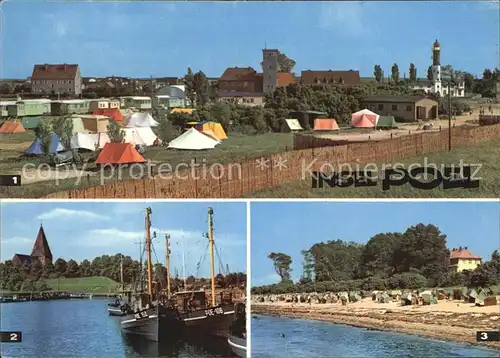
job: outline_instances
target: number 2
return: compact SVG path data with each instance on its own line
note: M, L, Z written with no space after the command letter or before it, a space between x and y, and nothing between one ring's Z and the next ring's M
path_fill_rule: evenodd
M488 340L488 333L486 332L481 332L481 339L484 340Z
M10 341L17 341L18 339L18 334L16 333L11 333L10 336Z

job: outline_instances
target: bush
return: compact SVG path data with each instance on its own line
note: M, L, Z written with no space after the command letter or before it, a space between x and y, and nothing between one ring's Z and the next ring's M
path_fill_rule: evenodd
M369 277L365 279L364 279L361 286L362 289L368 291L379 290L383 290L387 289L387 280L379 277Z
M404 273L402 274L396 274L392 276L388 279L388 284L389 288L396 289L416 289L425 287L427 284L427 279L423 275L415 273Z
M500 116L496 115L483 115L479 116L479 123L481 126L499 124L500 122Z

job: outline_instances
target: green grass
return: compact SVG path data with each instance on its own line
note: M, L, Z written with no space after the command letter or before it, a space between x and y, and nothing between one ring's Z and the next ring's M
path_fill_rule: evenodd
M74 293L110 293L118 291L120 288L120 284L109 278L105 277L96 276L95 277L73 278L50 279L46 280L47 284L51 289L52 291L56 291Z
M245 197L250 198L481 198L500 198L500 141L483 143L477 146L457 148L449 152L440 152L401 161L407 169L409 164L416 163L423 164L425 156L428 163L434 163L440 167L441 165L460 164L461 159L465 164L476 163L483 164L478 175L482 178L478 189L450 189L444 190L440 188L429 190L415 189L408 184L383 191L380 180L376 187L329 188L311 189L311 179L283 183L280 187L251 193Z
M173 168L182 163L191 164L192 160L196 160L196 163L204 163L208 165L216 163L220 164L239 162L249 158L259 157L282 152L293 149L293 135L289 133L272 133L249 135L234 133L229 135L229 139L224 141L212 150L206 151L182 151L172 150L160 147L148 149L144 155L145 159L149 160L157 164L168 163ZM39 198L54 192L101 185L99 176L83 177L78 183L77 178L60 180L57 186L54 181L37 182L16 187L0 187L0 198ZM0 172L9 173L20 172L23 164L36 162L36 159L26 159L21 161L17 159L22 152L11 152L0 150ZM10 143L18 143L26 140L26 134L22 132L16 140L16 134L9 138ZM117 178L104 179L104 183L115 182ZM124 170L122 179L126 179L127 170Z

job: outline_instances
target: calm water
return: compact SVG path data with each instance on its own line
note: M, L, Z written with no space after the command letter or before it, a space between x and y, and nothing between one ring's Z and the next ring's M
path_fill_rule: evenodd
M16 344L2 344L0 357L77 357L170 357L189 358L230 356L227 344L223 342L200 345L193 345L182 342L158 345L159 344L137 340L131 341L122 336L118 318L108 316L106 308L109 301L101 299L84 299L80 300L63 300L8 303L0 304L0 322L2 331L23 331L23 342Z
M372 331L353 327L322 322L265 316L253 316L252 321L251 349L252 358L269 358L344 357L496 357L500 357L500 351L478 348L468 345L464 345L421 338L416 336L385 332Z

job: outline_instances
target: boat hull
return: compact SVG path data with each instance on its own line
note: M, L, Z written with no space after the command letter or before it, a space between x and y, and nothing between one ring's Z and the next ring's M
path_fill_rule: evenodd
M200 334L226 338L228 337L234 314L234 308L233 304L228 306L220 306L212 308L197 310L180 314L180 319L184 326L187 334ZM222 308L223 313L213 314L218 308Z
M246 343L246 339L229 334L228 337L228 344L234 354L242 358L246 358L247 354Z
M175 312L166 308L151 308L153 309L144 310L139 314L130 314L123 317L121 321L121 328L123 333L127 335L141 337L147 340L157 342L168 339L169 338L168 331L175 329L176 325L178 325L176 318Z
M109 316L125 316L126 314L126 312L122 311L120 307L114 307L108 306L107 308Z

